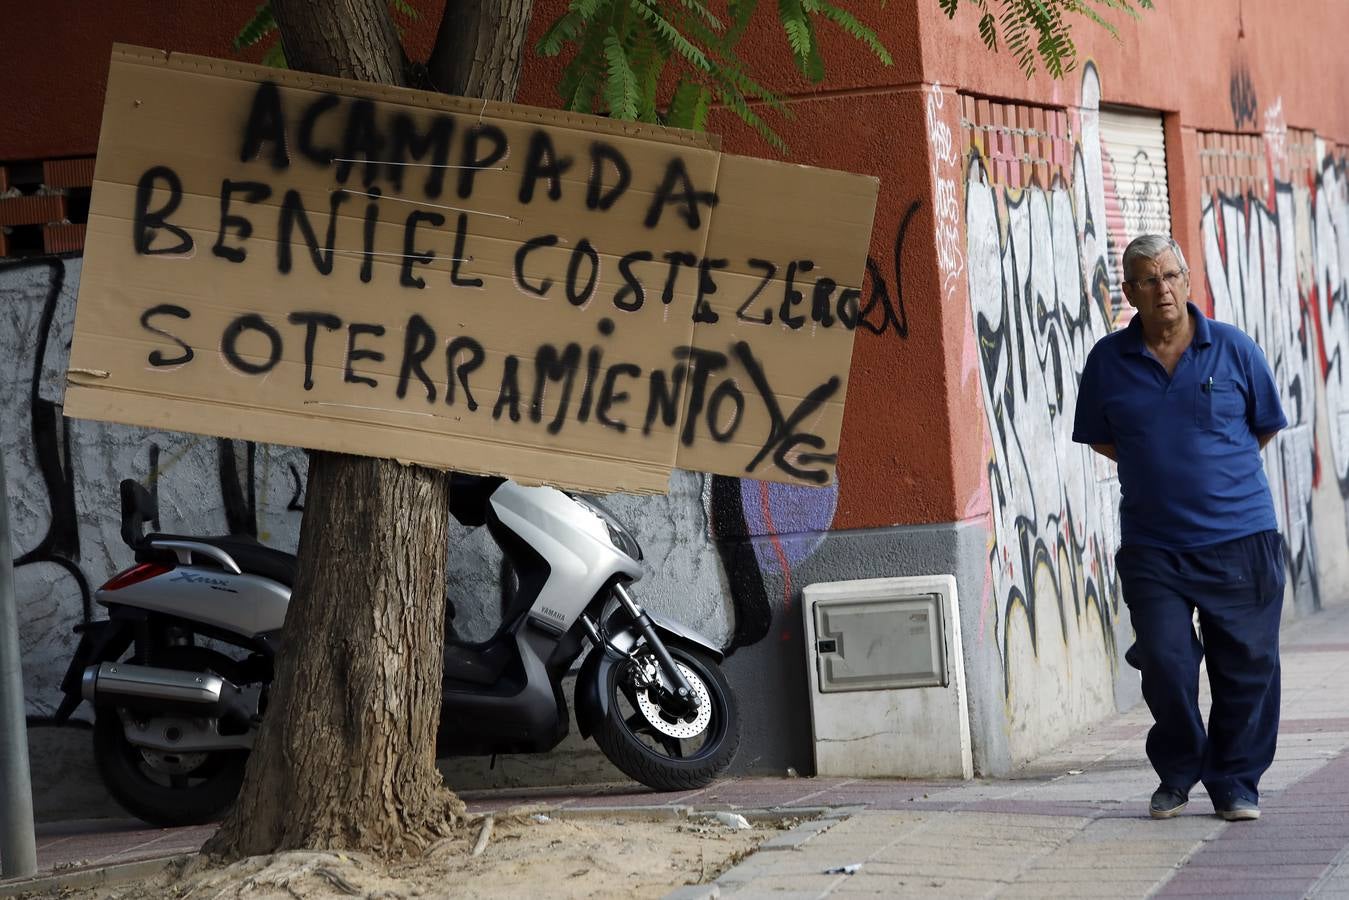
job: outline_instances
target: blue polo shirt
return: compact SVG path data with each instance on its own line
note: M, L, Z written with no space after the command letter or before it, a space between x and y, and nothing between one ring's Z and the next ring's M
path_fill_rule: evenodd
M1120 508L1122 542L1173 549L1194 549L1278 528L1256 436L1276 432L1287 425L1272 375L1261 348L1236 327L1210 320L1191 302L1188 307L1196 328L1192 340L1170 377L1161 363L1145 349L1140 318L1135 317L1126 328L1102 338L1091 350L1081 375L1072 440L1078 443L1115 445L1122 493Z

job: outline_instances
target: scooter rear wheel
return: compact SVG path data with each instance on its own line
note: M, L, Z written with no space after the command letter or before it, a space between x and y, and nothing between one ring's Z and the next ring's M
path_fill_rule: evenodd
M247 757L246 750L227 750L187 754L156 753L128 742L120 713L110 706L97 709L93 733L94 760L110 794L124 809L148 823L164 827L199 824L219 819L234 801L240 789ZM167 648L157 662L165 667L194 671L211 671L230 680L237 680L234 662L222 654L201 647Z
M609 760L625 774L657 791L680 791L706 787L730 765L740 742L740 724L735 696L715 661L705 654L677 645L666 646L692 688L700 703L695 713L680 716L663 709L654 691L641 686L638 667L655 665L654 659L642 645L633 652L634 660L609 669L608 684L599 685L608 697L608 713L594 733L594 739Z

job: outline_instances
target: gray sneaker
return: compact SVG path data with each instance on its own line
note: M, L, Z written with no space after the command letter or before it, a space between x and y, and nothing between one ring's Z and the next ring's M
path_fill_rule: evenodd
M1150 803L1150 816L1155 819L1167 819L1175 816L1185 809L1188 803L1188 794L1180 790L1162 785L1153 793Z
M1232 799L1223 806L1215 806L1216 813L1223 819L1227 821L1250 821L1259 819L1261 814L1257 802L1239 797Z

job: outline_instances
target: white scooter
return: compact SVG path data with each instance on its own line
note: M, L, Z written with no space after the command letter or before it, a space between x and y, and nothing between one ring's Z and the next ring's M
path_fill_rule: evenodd
M623 525L597 502L548 487L525 487L500 478L454 475L450 510L464 525L485 525L514 570L518 586L494 635L481 643L446 640L438 756L548 752L568 731L568 712L560 683L584 650L590 649L575 680L577 725L621 771L657 791L686 790L707 785L730 765L740 740L736 698L718 667L723 655L711 642L688 628L641 609L627 588L642 577L640 546ZM55 718L64 722L84 699L95 706L94 749L97 766L112 796L131 813L158 826L198 823L219 817L237 796L245 761L265 709L296 567L295 556L263 546L250 537L144 534L144 522L158 518L153 500L146 488L131 479L121 483L123 539L135 553L136 565L117 574L94 594L109 618L76 627L81 640L61 687L66 696Z

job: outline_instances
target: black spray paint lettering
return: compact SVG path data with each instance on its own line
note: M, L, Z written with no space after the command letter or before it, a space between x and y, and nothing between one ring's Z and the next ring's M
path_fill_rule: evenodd
M557 434L571 421L586 423L592 416L604 426L624 433L629 426L625 411L645 373L647 384L645 409L639 412L643 435L649 435L658 421L671 432L685 409L679 441L689 447L706 437L719 444L735 439L751 402L758 401L769 418L769 432L744 471L751 475L766 459L796 479L824 484L829 474L820 465L832 464L837 455L822 453L824 439L803 429L801 424L839 391L841 380L835 375L810 391L788 415L750 343L738 340L725 351L680 346L672 350L673 367L646 371L631 361L606 364L604 346L585 347L574 341L563 345L540 344L533 358L523 361L513 353L505 357L492 418L544 424L549 434ZM395 396L407 402L415 380L426 403L435 404L442 383L446 405L456 406L460 389L469 412L480 408L471 391L471 378L486 362L484 345L466 334L443 341L427 318L414 312L404 325ZM389 331L383 323L346 322L331 313L310 310L290 312L285 321L299 329L304 348L303 389L313 390L320 337L345 330L345 339L326 353L344 352L343 382L378 389L381 381L358 370L358 362L384 363L386 354L379 344ZM273 371L284 355L285 336L261 314L237 316L226 328L219 343L225 363L241 374L258 377ZM187 321L191 313L180 307L156 306L142 313L146 328L176 345L184 353L168 359L158 350L150 352L151 365L168 366L191 360L189 345L165 326L162 316ZM606 340L614 336L614 322L606 318L599 322L599 332ZM529 394L520 389L523 366L533 366ZM443 344L444 369L433 371L433 360ZM743 376L754 386L753 395L740 386Z
M485 350L479 342L469 336L461 336L449 341L446 350L446 369L449 374L446 385L446 404L452 406L455 402L455 380L456 376L463 388L466 405L470 412L477 410L478 404L471 393L468 380L470 374L480 368L485 359ZM457 362L460 353L465 351L469 354L464 362Z
M165 367L181 365L190 362L195 356L193 349L179 338L160 328L149 323L152 318L159 315L168 315L185 320L190 318L191 314L186 308L171 304L161 304L150 308L143 312L139 321L143 328L153 333L169 339L183 351L179 356L167 358L158 350L151 351L148 356L148 362L155 367Z
M752 258L746 264L761 275L747 298L727 300L725 308L737 308L737 319L770 324L775 318L796 330L808 320L827 328L838 322L850 330L858 322L856 289L844 289L834 298L838 285L834 279L820 275L809 292L809 315L805 312L807 289L800 276L816 267L808 258L787 263L781 298L769 298L762 309L755 305L781 269L774 261ZM656 253L641 248L627 253L617 261L621 282L608 300L621 312L635 313L645 306L649 288L660 282L662 304L672 304L680 290L690 290L686 277L697 277L691 316L694 322L712 324L721 318L708 299L720 292L716 272L732 268L730 259L701 256L683 249L661 253L665 266L652 268ZM400 265L388 267L398 272L399 286L420 291L434 286L417 271L443 256L436 246L450 245L449 287L479 290L485 286L483 278L464 271L472 261L471 217L465 211L456 214L451 239L445 239L447 218L437 211L413 208L402 221L403 239ZM532 260L535 251L565 243L556 233L526 239L514 252L513 275L520 292L546 298L560 278L568 304L583 308L594 298L601 284L602 249L583 236L570 247L565 268ZM352 194L342 189L330 193L326 222L316 222L297 190L287 190L278 208L277 272L288 275L294 268L294 246L299 238L317 274L331 276L343 242L341 207ZM191 249L191 235L167 220L181 202L182 186L175 172L156 166L143 176L134 225L137 247L147 253L185 252ZM243 263L248 257L247 243L255 230L247 211L272 195L272 188L264 182L225 180L220 187L220 217L213 255L232 263ZM360 280L367 284L374 278L374 241L380 218L382 192L372 185L362 217ZM878 282L862 319L874 331L883 331L894 316L883 280ZM549 149L538 150L532 183L551 180ZM156 234L163 229L181 238L176 246L151 248ZM878 327L866 318L879 305L884 320ZM671 195L652 209L681 202ZM696 216L696 205L680 212ZM154 202L165 187L169 196ZM682 175L672 183L688 184ZM684 268L697 274L684 277Z
M235 193L241 194L244 201L251 204L257 204L271 197L272 191L268 185L259 182L247 181L232 181L227 179L222 181L220 199L220 223L216 242L212 249L213 254L234 263L242 263L247 256L245 248L226 245L227 232L232 231L239 241L243 241L251 236L253 228L250 220L242 216L230 214L230 207Z
M330 209L325 244L321 249L314 229L298 191L292 189L286 192L281 205L277 246L278 259L277 266L278 272L288 274L292 267L292 232L298 225L317 272L323 275L330 275L333 268L339 208L348 196L344 191L335 191L330 196Z
M401 400L406 398L410 376L415 373L425 388L427 403L435 403L436 389L434 383L426 373L424 367L425 360L436 350L436 336L434 330L421 315L413 314L409 319L405 334L405 340L396 395Z
M358 167L366 191L382 179L396 192L402 193L409 163L417 163L429 171L421 188L429 199L441 196L445 169L456 139L459 143L457 193L462 200L471 198L480 172L494 167L512 152L507 134L495 124L479 120L466 128L457 127L458 120L450 114L429 114L423 129L404 111L392 111L382 123L375 101L319 92L299 109L287 111L280 88L273 82L262 82L255 91L243 126L239 157L244 164L262 159L277 173L291 166L291 147L315 165L334 165L334 180L345 186ZM672 154L665 162L661 180L654 185L642 222L646 228L657 228L667 207L672 207L691 231L700 229L702 218L700 207L717 205L717 193L696 187L682 156ZM584 197L587 210L609 210L628 192L632 179L632 166L617 147L597 140L590 145L591 166ZM540 179L548 182L547 198L554 203L563 199L563 176L575 161L558 152L548 131L532 130L525 163L521 170L518 196L523 204L533 202ZM339 144L319 147L314 136L321 122L332 116L341 133Z
M193 250L194 242L189 233L177 226L168 223L167 219L181 204L183 189L181 180L175 171L166 166L156 166L147 170L138 181L132 225L134 252L143 255L187 254ZM179 239L178 243L165 247L153 248L156 232L166 231ZM155 209L150 208L156 194L156 186L161 183L167 192L167 198Z
M436 257L434 251L416 251L416 228L422 221L439 228L445 221L444 216L438 213L419 210L413 210L408 216L405 222L404 235L403 262L401 267L400 282L404 287L423 289L427 286L424 279L413 274L413 264L427 265Z
M386 331L385 326L375 323L352 323L348 325L348 338L344 381L348 383L361 383L373 388L378 386L377 380L372 377L356 374L354 367L355 362L362 360L369 360L376 363L385 361L385 353L365 347L357 348L358 338L363 335L382 337Z
M280 362L283 348L283 341L278 331L259 314L246 314L236 318L227 326L222 336L221 349L228 363L244 374L259 375L268 373ZM238 345L241 337L248 332L262 335L268 344L266 352L262 357L264 362L254 362L245 358L239 350Z
M844 291L839 300L839 317L844 327L853 328L859 324L875 335L882 335L891 329L901 338L908 338L909 328L903 293L902 268L902 253L908 227L921 206L919 201L913 201L904 214L893 244L893 265L895 273L895 291L893 301L882 270L869 255L866 262L866 269L872 280L871 294L866 305L857 313L856 301L861 294L850 289ZM845 311L845 300L850 308ZM872 315L878 311L878 318Z
M342 320L335 315L319 312L293 312L287 318L291 324L304 326L306 330L304 348L304 390L309 391L313 389L312 377L315 345L320 325L331 333L341 328Z
M557 201L561 198L562 176L574 163L573 157L559 156L547 131L537 128L531 136L518 196L520 204L528 204L533 200L536 184L540 179L548 179L548 200Z
M390 158L386 167L387 176L394 190L402 192L406 162L427 160L422 165L428 173L422 190L426 197L434 199L441 195L455 122L449 115L437 115L432 117L430 124L424 133L419 133L412 117L406 113L397 113L393 118Z

